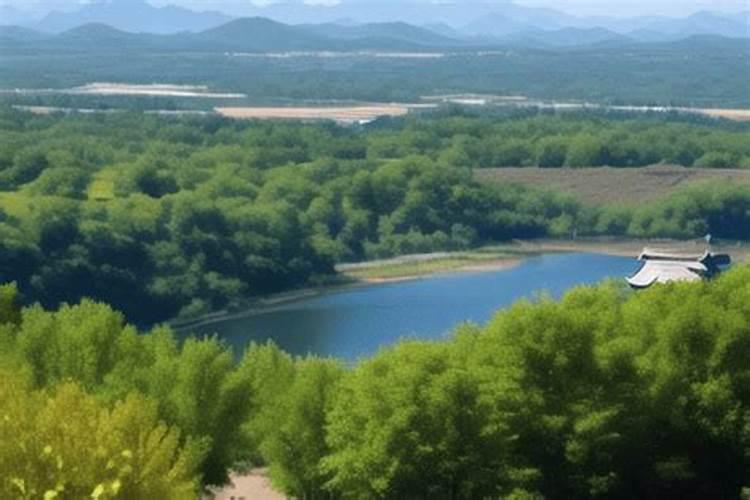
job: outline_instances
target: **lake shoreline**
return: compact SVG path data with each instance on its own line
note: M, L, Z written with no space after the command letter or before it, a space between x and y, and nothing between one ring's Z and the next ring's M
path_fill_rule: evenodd
M449 274L494 272L510 269L521 264L527 259L544 254L565 253L588 253L637 258L645 246L652 246L686 252L699 253L706 249L701 239L684 241L660 239L649 240L591 238L574 240L526 240L488 246L469 251L453 252L440 252L404 256L388 259L336 266L338 274L330 282L250 299L232 310L218 311L187 320L174 320L167 323L178 331L194 329L229 320L243 318L270 311L288 304L326 294L361 288L425 279L435 276ZM739 247L717 247L716 251L729 251L737 261L746 260L750 257L750 249L746 244Z

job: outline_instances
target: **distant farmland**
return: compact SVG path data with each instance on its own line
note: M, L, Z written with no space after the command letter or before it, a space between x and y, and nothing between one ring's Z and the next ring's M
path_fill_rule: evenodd
M744 183L750 186L750 170L702 169L662 165L640 168L614 168L610 167L549 169L533 168L497 168L476 170L475 175L481 181L490 183L497 182L511 182L559 191L572 193L585 203L596 204L610 203L637 204L662 198L685 186L708 180L724 181L728 183Z
M750 110L746 109L698 109L697 112L716 118L722 118L737 121L750 121Z
M341 107L218 107L214 110L222 116L238 119L283 119L309 121L326 120L332 120L343 124L368 122L383 116L402 116L408 114L411 108L416 106L402 105L362 105L364 106Z

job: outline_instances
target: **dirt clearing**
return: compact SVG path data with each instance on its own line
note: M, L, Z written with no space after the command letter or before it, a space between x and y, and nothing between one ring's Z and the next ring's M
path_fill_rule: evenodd
M237 474L232 474L230 478L231 484L223 488L213 490L203 497L206 500L237 500L241 499L250 500L284 500L286 497L272 488L265 469L256 469L243 475Z

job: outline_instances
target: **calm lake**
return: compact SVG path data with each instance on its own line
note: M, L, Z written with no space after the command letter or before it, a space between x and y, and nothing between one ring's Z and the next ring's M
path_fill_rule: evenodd
M515 268L497 271L444 274L418 280L341 290L285 304L242 317L217 322L194 329L200 334L217 333L240 353L251 341L262 342L271 339L286 351L298 355L313 354L338 357L350 361L375 353L380 347L394 343L401 338L444 339L456 325L466 321L481 323L488 321L496 311L524 297L532 298L542 291L557 297L575 285L596 283L606 278L622 278L634 272L638 266L636 259L595 254L576 253L572 254L553 254L530 258Z

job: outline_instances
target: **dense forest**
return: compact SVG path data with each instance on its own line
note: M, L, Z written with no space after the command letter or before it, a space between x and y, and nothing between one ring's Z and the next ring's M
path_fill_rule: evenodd
M181 52L139 47L137 43L82 33L82 40L65 39L46 47L15 48L9 43L0 55L4 89L62 89L102 81L132 83L152 82L207 85L217 90L246 93L248 97L244 105L322 100L337 101L418 102L421 96L470 92L503 95L524 95L535 98L649 105L653 104L705 107L750 107L747 84L750 77L750 49L745 39L732 39L712 36L696 36L680 41L623 45L605 43L562 49L542 49L516 46L452 52L437 48L437 57L376 57L346 52L336 57L300 54L293 57L263 57L233 54L237 49L211 50L204 45ZM46 92L31 97L11 92L0 94L0 100L21 104L59 105L60 100ZM174 100L176 106L193 106L190 100ZM67 97L64 102L81 104L82 100ZM100 97L97 102L113 102ZM92 106L90 98L83 107Z
M719 238L750 239L750 188L723 184L696 186L653 204L631 207L583 205L569 195L510 185L488 185L477 182L471 173L474 166L537 165L553 168L603 165L635 166L667 161L697 168L748 166L750 159L748 126L658 118L630 119L620 116L524 114L486 117L452 113L414 119L381 121L365 127L343 128L332 124L242 123L211 117L170 119L140 114L37 116L6 109L0 115L0 279L17 282L25 301L51 307L89 297L109 303L141 326L178 316L189 317L231 306L242 299L330 279L336 263L410 253L463 249L491 242L551 236L600 235L699 237L710 231Z
M520 303L500 313L486 326L462 325L447 342L403 342L349 368L328 359L290 357L272 345L253 345L239 359L215 338L191 339L179 345L168 328L159 328L144 336L107 305L88 301L49 312L38 306L20 309L14 284L0 287L0 490L2 498L196 498L201 485L223 483L230 469L264 464L277 488L296 498L633 498L662 499L746 498L750 490L750 268L742 266L709 283L671 284L633 294L615 282L572 290L559 303L546 298Z

